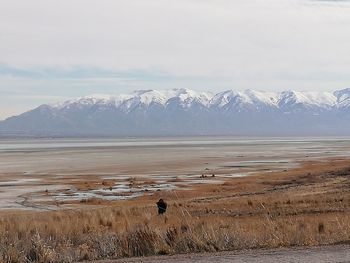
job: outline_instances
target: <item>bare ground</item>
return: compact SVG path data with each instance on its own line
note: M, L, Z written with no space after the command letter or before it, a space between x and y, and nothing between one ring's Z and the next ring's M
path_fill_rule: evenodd
M147 263L151 262L158 263L195 263L197 262L210 263L214 262L219 263L226 263L230 262L241 263L245 262L258 263L278 263L282 262L286 263L303 262L315 262L319 263L338 262L336 263L350 262L350 245L336 245L332 246L310 247L267 249L262 249L233 252L206 253L198 254L188 254L168 256L163 256L143 258L133 258L116 260L94 261L96 263L129 263L140 262Z

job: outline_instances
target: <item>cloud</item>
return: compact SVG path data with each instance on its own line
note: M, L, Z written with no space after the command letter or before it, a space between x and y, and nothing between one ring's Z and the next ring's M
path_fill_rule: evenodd
M327 2L330 3L349 3L350 1L348 0L310 0L310 1L327 3Z
M141 80L154 79L154 80L171 78L175 77L163 72L150 71L142 70L134 70L116 71L91 67L75 67L67 68L53 67L23 68L15 67L4 65L0 65L0 76L8 76L24 78L41 79L92 79L97 78L136 79L134 80L143 79Z
M286 64L297 67L301 65L310 66L318 65L333 58L332 50L337 49L339 62L348 62L343 55L347 51L348 29L345 22L349 22L349 11L329 9L326 14L322 7L310 7L299 5L294 1L186 1L182 0L176 1L157 0L143 1L104 1L81 0L69 1L63 0L55 4L42 0L34 0L29 3L17 0L3 2L0 13L4 22L0 26L2 38L0 43L2 63L14 66L23 66L66 67L79 66L105 68L121 71L139 69L150 71L164 71L176 75L214 75L222 73L229 74L239 71L258 70L264 68L274 70Z
M249 88L274 90L291 89L324 89L332 90L350 86L350 51L348 47L350 42L350 14L349 1L277 0L239 0L235 1L223 0L150 0L146 1L138 0L62 0L58 1L36 0L29 1L13 0L0 0L0 92L13 92L46 96L50 95L67 97L85 95L89 93L108 93L127 92L134 89L185 87L201 90L217 91L230 88L239 89Z

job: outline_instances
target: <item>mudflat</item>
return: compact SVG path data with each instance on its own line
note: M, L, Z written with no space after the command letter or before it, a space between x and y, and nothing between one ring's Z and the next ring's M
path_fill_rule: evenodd
M80 208L87 203L105 205L112 201L125 200L147 195L151 195L158 191L180 189L190 189L194 186L202 184L221 184L233 178L254 174L288 170L307 160L316 160L322 158L350 156L350 141L343 138L292 138L288 139L270 138L251 139L222 137L195 137L191 138L117 139L80 139L22 140L10 141L0 139L0 209L55 210Z

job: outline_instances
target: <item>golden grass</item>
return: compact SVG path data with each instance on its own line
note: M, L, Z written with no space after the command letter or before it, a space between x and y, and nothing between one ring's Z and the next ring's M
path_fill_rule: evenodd
M331 162L310 162L292 171L234 179L221 185L201 186L191 191L180 191L158 192L153 196L135 200L111 203L105 208L54 212L37 212L3 213L0 218L0 262L71 262L96 259L181 253L289 246L320 245L350 242L350 166L347 160L331 160ZM165 216L157 216L155 203L160 196L168 200L169 208ZM95 204L99 200L92 200L90 204Z

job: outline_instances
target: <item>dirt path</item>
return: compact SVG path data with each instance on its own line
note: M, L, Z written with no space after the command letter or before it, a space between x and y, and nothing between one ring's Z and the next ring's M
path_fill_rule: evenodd
M198 254L192 254L169 256L165 256L141 258L134 258L117 260L103 261L95 261L95 263L128 263L141 262L148 263L152 262L159 263L194 263L198 262L209 263L215 262L216 263L227 263L231 262L240 263L246 262L259 263L277 263L282 262L286 263L290 262L306 262L310 263L313 262L322 263L335 262L339 263L350 262L350 245L336 245L334 246L330 246L306 248L286 248L266 250L254 250L235 252L208 253Z

